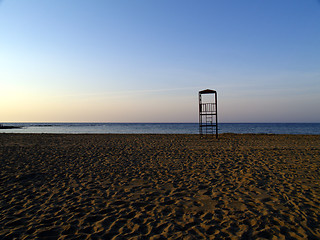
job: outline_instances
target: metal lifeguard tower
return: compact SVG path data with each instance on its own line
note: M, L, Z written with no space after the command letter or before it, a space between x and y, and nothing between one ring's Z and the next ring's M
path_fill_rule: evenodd
M217 93L215 90L207 89L205 90L199 91L199 131L200 135L206 134L215 134L217 139L218 137L218 128L217 107ZM203 96L205 93L206 97Z

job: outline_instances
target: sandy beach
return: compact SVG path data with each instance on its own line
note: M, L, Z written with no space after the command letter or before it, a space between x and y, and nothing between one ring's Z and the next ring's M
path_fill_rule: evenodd
M212 138L200 139L198 135L145 135L133 134L129 135L103 134L96 135L30 134L0 134L0 239L320 239L320 135L253 135L221 134L219 140Z

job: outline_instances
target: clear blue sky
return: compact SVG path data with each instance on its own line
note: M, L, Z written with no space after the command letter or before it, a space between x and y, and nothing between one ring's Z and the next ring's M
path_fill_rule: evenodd
M15 0L2 0L0 4L0 122L22 122L26 121L49 122L198 122L198 90L209 88L218 90L219 122L320 122L320 1L314 0L180 0L67 0L44 1L38 0L19 1Z

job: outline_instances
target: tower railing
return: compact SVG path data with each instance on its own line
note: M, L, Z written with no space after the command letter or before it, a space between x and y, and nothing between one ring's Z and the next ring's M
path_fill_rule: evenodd
M216 107L216 103L201 103L200 106L200 113L203 114L209 114L216 113L217 108Z

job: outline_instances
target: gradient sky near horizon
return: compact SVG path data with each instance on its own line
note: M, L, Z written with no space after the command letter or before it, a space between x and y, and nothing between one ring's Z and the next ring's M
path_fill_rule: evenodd
M0 122L198 122L198 91L208 88L218 90L219 122L320 122L320 0L199 0L99 0L87 1L81 0L29 1L3 0L0 4Z

